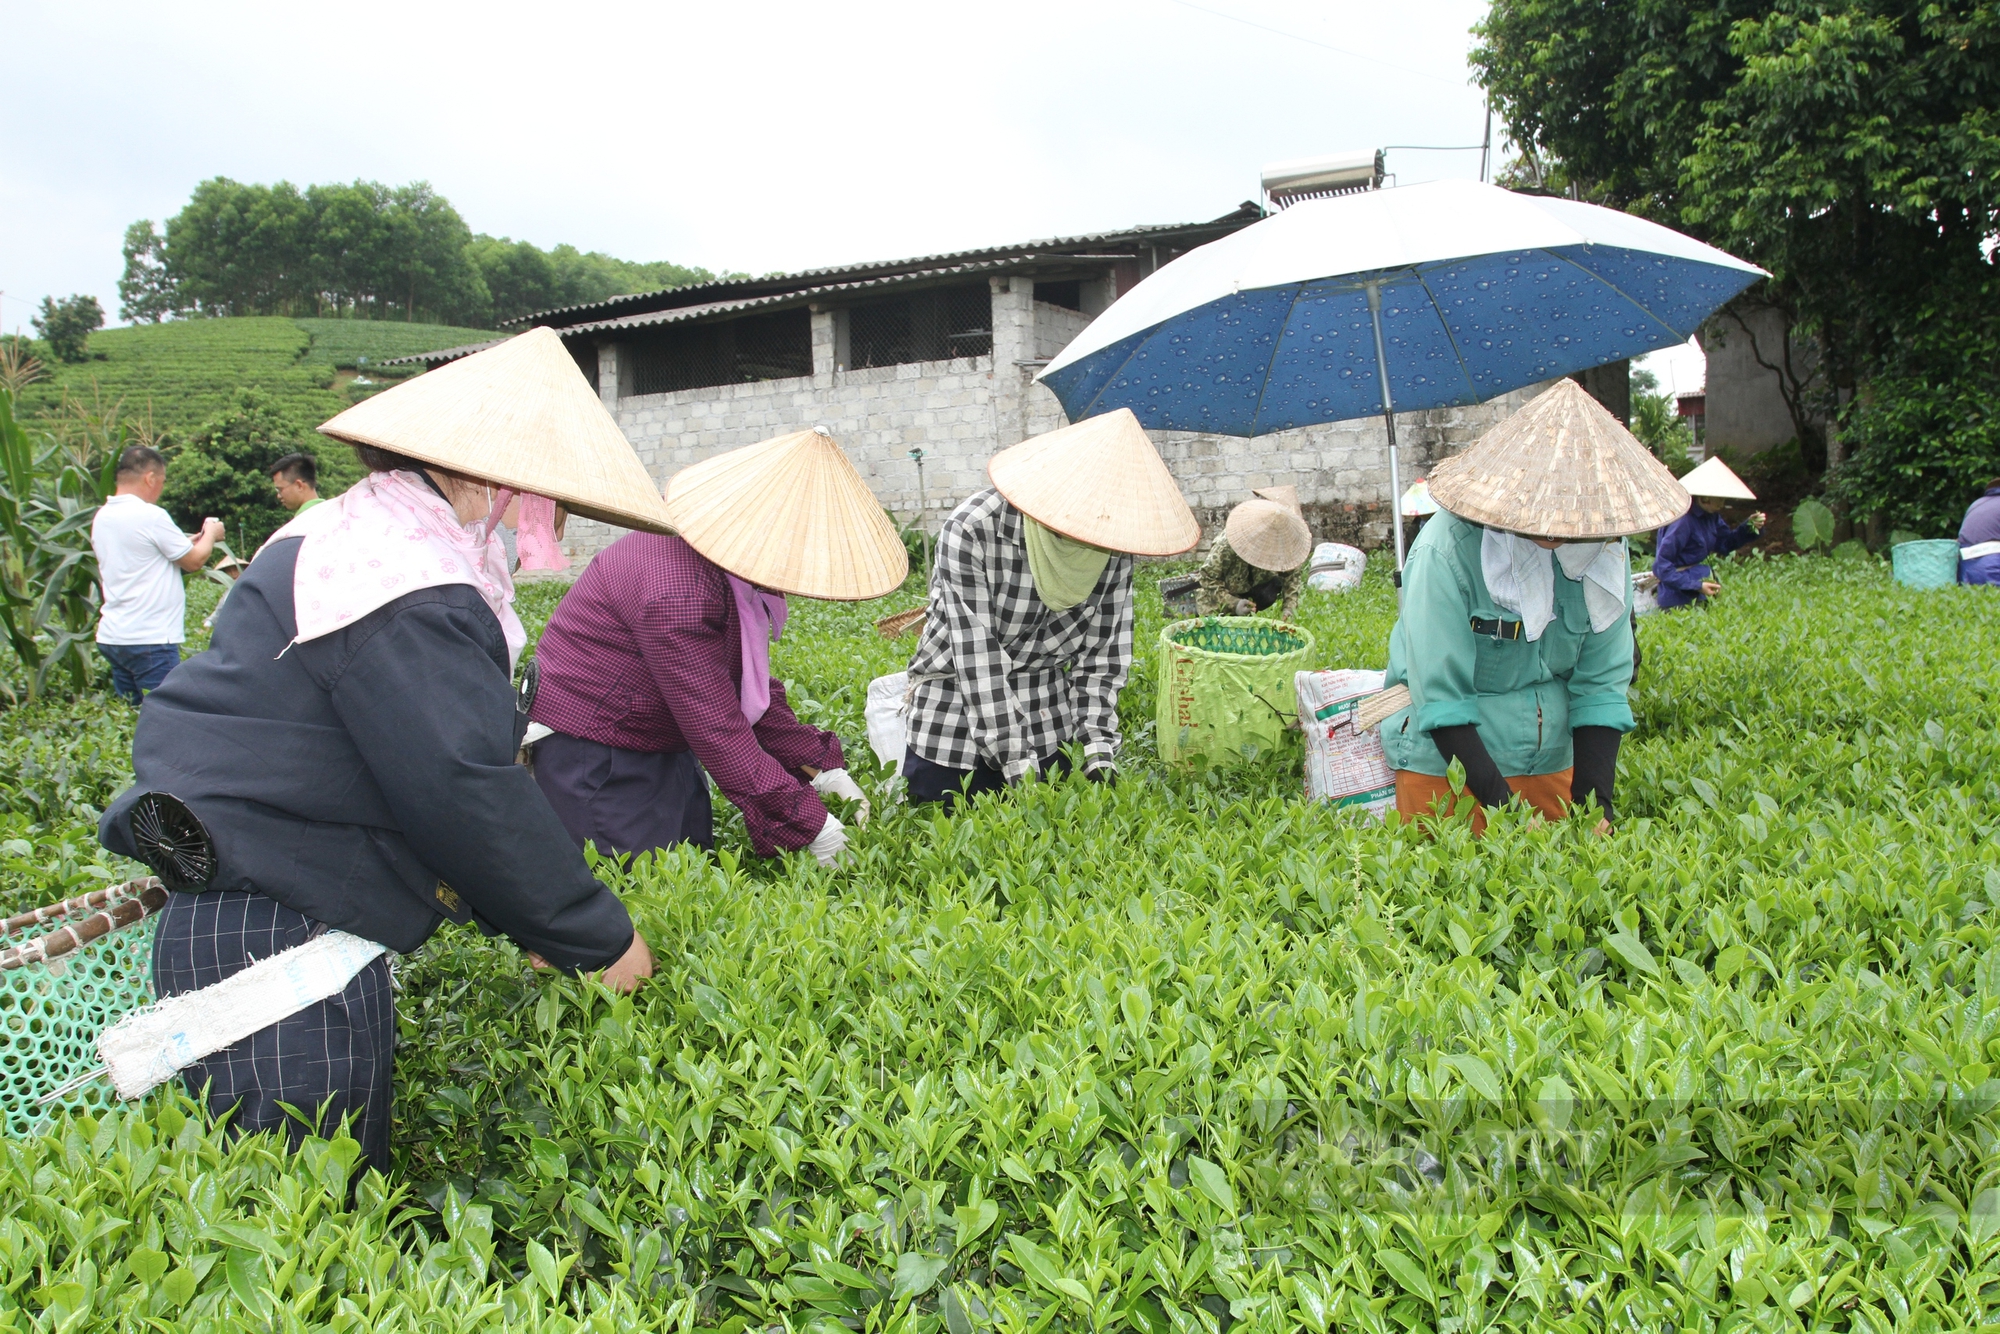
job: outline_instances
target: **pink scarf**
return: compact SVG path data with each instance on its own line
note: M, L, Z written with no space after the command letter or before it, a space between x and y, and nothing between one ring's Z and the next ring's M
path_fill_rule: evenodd
M738 613L741 647L740 707L747 721L754 727L768 710L770 695L769 645L781 637L788 614L788 607L784 595L765 591L725 571Z
M510 673L525 643L525 631L513 607L513 587L504 547L496 534L497 522L460 523L450 505L415 474L404 472L373 472L340 495L298 515L272 535L267 543L295 537L304 539L297 559L294 587L297 642L306 642L340 629L405 594L424 588L460 583L474 587L498 619L508 647Z

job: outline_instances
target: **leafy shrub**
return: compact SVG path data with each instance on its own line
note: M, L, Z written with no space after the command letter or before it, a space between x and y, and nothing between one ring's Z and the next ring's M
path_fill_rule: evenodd
M267 536L292 517L277 501L268 468L276 459L295 451L313 452L320 466L319 487L322 496L336 495L359 477L363 470L348 446L318 434L311 424L285 412L278 402L257 389L240 390L233 406L194 431L184 446L170 454L167 485L160 502L191 532L205 516L222 517L237 548L253 554Z
M1175 776L1150 759L1158 595L1142 578L1122 783L1035 785L953 817L883 806L843 869L755 858L727 819L720 851L599 865L659 949L660 974L632 998L533 972L511 945L452 928L400 965L397 1170L340 1198L353 1150L337 1137L292 1156L200 1129L177 1094L0 1148L0 1321L88 1327L906 1329L1295 1329L1716 1328L1741 1317L1820 1328L1963 1327L2000 1316L1999 1080L1999 738L1984 722L2000 697L2000 609L1983 589L1902 590L1878 562L1737 558L1709 610L1643 618L1648 664L1620 769L1620 830L1608 840L1500 814L1486 839L1375 826L1298 800L1296 769L1276 765ZM908 657L870 623L918 599L914 584L884 604L800 604L773 661L806 707L857 743L864 683ZM1395 604L1380 564L1356 594L1308 598L1302 616L1332 666L1380 665ZM39 860L81 825L48 799ZM519 601L534 631L561 589L530 584ZM848 746L858 778L883 780L858 743Z
M1676 401L1672 395L1658 392L1658 379L1651 371L1635 370L1630 373L1630 427L1632 434L1644 444L1677 476L1684 475L1693 466L1690 456L1694 438L1686 420L1679 415Z

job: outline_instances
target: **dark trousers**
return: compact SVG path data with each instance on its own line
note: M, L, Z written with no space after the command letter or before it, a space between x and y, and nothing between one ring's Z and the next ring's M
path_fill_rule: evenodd
M631 751L557 733L535 744L532 763L537 783L578 847L592 841L600 853L627 855L688 843L710 850L715 846L711 800L704 771L691 751L666 753Z
M182 660L180 646L176 644L146 645L116 645L99 643L98 652L111 664L114 690L121 697L137 707L142 701L144 694L157 688Z
M984 793L1002 790L1007 786L1001 770L982 762L969 769L951 768L929 761L910 748L904 758L902 772L907 782L907 796L910 803L941 802L948 813L954 810L961 795L968 798ZM1067 776L1073 768L1067 753L1058 751L1038 763L1041 778L1047 780Z
M238 1132L283 1130L295 1149L308 1133L332 1134L344 1115L369 1164L386 1173L390 1168L395 1015L388 960L377 956L339 994L308 1007L184 1069L182 1077L192 1096L200 1098L206 1088L208 1110L219 1119L234 1111L231 1127ZM306 942L324 929L320 924L260 894L220 890L194 894L172 893L160 913L151 961L156 996L176 995L219 982L255 962ZM289 1104L308 1117L324 1116L316 1128L299 1123L280 1104Z

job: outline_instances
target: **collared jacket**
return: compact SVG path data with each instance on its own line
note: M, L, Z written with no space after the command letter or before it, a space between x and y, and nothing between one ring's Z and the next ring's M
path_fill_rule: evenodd
M772 678L768 707L758 723L750 724L741 709L742 646L735 600L724 572L679 537L636 532L620 537L593 560L558 606L537 646L539 682L531 713L534 720L563 733L616 748L644 752L693 752L726 797L741 810L754 851L767 856L804 847L820 833L828 812L802 771L843 768L842 745L834 734L803 724L790 709L782 681Z
M1217 537L1199 573L1196 610L1202 615L1233 615L1237 599L1249 597L1254 589L1275 581L1279 586L1270 601L1282 603L1280 615L1288 621L1296 615L1307 566L1302 565L1287 572L1265 570L1250 563L1234 551L1225 537Z
M114 801L100 822L100 841L112 852L136 857L128 816L138 796L155 790L177 796L201 819L216 848L218 869L208 888L259 892L306 916L408 953L445 919L478 923L563 968L597 969L616 961L632 942L633 924L616 896L596 879L526 769L514 762L525 721L518 712L501 625L475 589L456 583L408 593L333 633L298 644L293 585L299 538L265 547L237 581L217 614L211 648L186 661L144 702L133 742L134 785Z
M1407 684L1413 702L1380 725L1386 757L1393 768L1443 776L1448 766L1430 735L1435 728L1472 723L1503 776L1525 776L1560 772L1573 764L1572 729L1602 725L1626 732L1634 725L1626 693L1632 674L1634 638L1628 616L1622 616L1600 633L1591 630L1582 581L1567 578L1556 563L1554 616L1537 641L1474 634L1472 620L1505 622L1516 616L1497 607L1486 588L1481 561L1482 528L1441 510L1432 518L1407 554L1401 615L1391 635L1386 685Z
M1703 600L1702 583L1713 576L1707 561L1715 555L1727 554L1755 540L1759 533L1747 524L1732 526L1718 513L1712 514L1702 509L1698 501L1692 504L1688 512L1659 530L1653 571L1659 581L1658 607L1669 610Z
M1089 595L1075 607L1057 613L1036 595L1025 546L1023 515L991 487L965 500L946 521L937 548L925 627L910 667L909 745L920 757L948 768L968 770L981 762L1013 778L1075 738L1083 740L1086 760L1114 760L1121 741L1117 702L1132 662L1133 564L1131 556L1113 553Z

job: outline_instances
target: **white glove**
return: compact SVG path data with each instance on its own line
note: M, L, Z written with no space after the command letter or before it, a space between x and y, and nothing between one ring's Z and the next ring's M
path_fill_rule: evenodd
M823 867L833 867L846 852L848 840L845 829L837 817L829 814L819 834L807 845L807 849Z
M822 797L833 795L859 803L860 808L856 818L858 827L866 827L870 812L870 802L863 791L844 768L821 770L811 781L812 789Z

